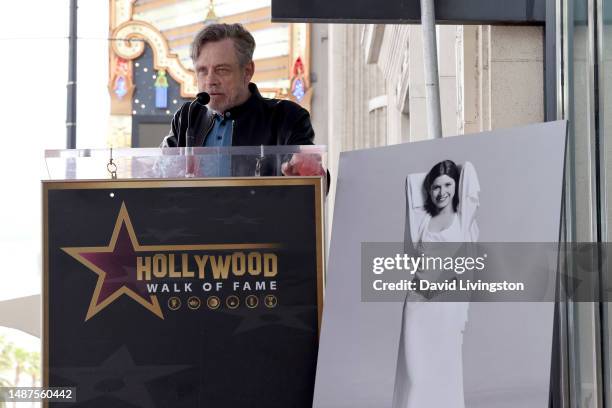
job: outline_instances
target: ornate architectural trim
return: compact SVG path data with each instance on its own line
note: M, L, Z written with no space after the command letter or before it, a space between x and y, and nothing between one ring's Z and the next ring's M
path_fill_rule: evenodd
M148 22L134 19L135 6L136 0L110 0L110 21L111 35L115 40L111 42L111 62L117 57L127 60L131 68L132 61L143 54L145 40L153 49L154 68L158 70L162 69L169 73L179 84L181 97L192 98L197 94L197 84L194 72L183 65L177 55L171 52L170 43L161 31ZM290 88L266 89L269 96L290 99L309 109L313 90L310 86L310 28L308 24L289 24L289 54L287 58L287 77L292 83L292 66L299 57L304 65L304 77L303 81L306 86L304 97L299 100L293 96ZM115 113L126 113L132 110L124 101L115 98L111 91L111 103L118 106ZM240 14L247 16L254 13L260 19L261 9ZM113 70L109 75L109 91L113 82ZM238 18L234 16L227 21ZM258 19L256 24L261 24Z
M133 11L134 4L136 0L114 0L111 6L111 21L113 26L117 26L132 19Z
M148 42L153 51L154 63L155 70L165 69L180 85L180 93L182 97L187 98L194 97L197 93L197 87L195 76L192 71L187 69L182 65L178 56L170 51L167 41L159 31L153 26L148 23L141 21L132 20L120 24L113 32L113 38L122 39L112 42L112 48L116 55L128 60L132 60L139 57L144 51L144 41Z

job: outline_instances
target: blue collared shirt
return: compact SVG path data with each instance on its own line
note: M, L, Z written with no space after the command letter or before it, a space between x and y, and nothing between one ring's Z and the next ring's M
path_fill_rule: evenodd
M215 113L213 127L207 136L204 142L204 147L230 147L232 144L233 125L233 120L229 119L221 114ZM228 153L219 156L215 155L205 155L203 158L203 172L205 177L224 177L231 176L231 158Z
M204 144L205 147L228 147L232 145L232 141L233 121L220 114L216 113L214 115L214 124L212 129L205 139Z

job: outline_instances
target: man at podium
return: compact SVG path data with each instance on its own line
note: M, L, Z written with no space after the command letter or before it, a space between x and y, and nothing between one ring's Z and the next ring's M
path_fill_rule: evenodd
M163 140L162 147L212 147L278 145L313 145L314 134L308 111L292 101L265 98L261 96L255 84L250 82L255 70L253 59L255 41L252 35L240 24L211 24L202 29L195 37L192 44L191 55L194 65L199 93L194 101L183 104L173 117L169 134ZM304 160L310 161L313 157L294 155L289 162L283 164L282 170L285 175L298 175L297 168L316 168L318 173L320 166L304 165Z

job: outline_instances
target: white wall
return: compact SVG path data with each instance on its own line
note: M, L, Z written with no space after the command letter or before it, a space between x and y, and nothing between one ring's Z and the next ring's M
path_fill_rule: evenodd
M0 17L0 53L3 57L0 67L0 81L2 88L0 100L0 119L5 154L0 160L0 258L3 262L0 271L0 300L40 292L41 260L41 206L40 181L44 174L43 150L50 148L63 148L66 138L66 104L68 12L69 8L67 0L46 1L38 0L26 2L11 2L5 5Z
M44 158L44 149L63 149L66 144L66 112L68 65L69 0L33 0L26 2L11 2L6 4L0 14L0 54L4 57L0 66L0 117L5 152L0 161L0 257L2 264L0 271L0 300L40 293L42 261L42 225L41 179L48 178ZM78 86L77 133L78 147L100 147L105 145L109 106L106 88L108 71L108 2L103 0L89 1L80 0L78 35L86 38L79 41L77 82Z
M108 80L109 58L108 53L109 45L109 0L80 0L78 11L78 51L77 58L78 62L77 83L77 148L103 148L107 147L108 124L110 112L110 99L107 86Z

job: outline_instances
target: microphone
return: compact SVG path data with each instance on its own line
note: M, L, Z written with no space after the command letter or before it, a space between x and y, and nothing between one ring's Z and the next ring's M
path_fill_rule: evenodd
M206 92L201 92L196 95L196 97L190 104L188 110L188 120L186 132L186 147L192 147L195 142L195 136L191 128L191 122L192 112L195 105L200 105L198 108L200 109L210 102L210 95Z
M210 99L210 95L206 92L201 92L196 95L196 100L199 104L203 105L207 105L209 103Z

